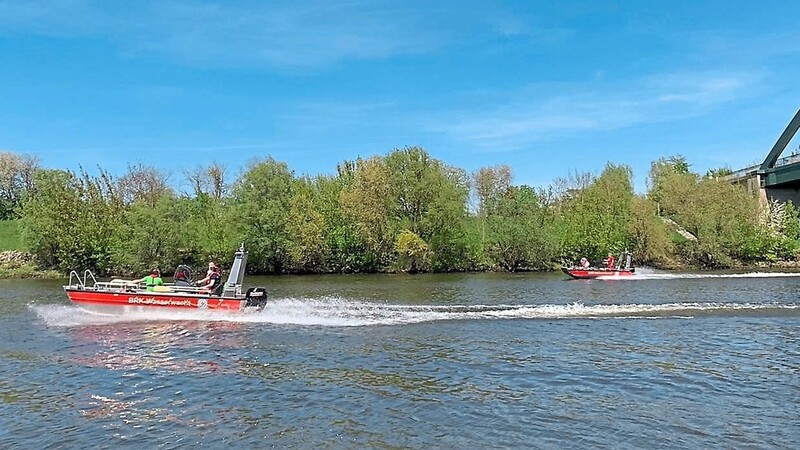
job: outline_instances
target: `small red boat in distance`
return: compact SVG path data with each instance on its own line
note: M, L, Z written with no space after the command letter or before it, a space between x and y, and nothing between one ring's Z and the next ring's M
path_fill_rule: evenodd
M252 287L242 294L242 285L247 259L247 252L242 245L235 253L228 280L212 292L206 291L192 284L191 271L185 266L180 266L176 272L175 282L153 287L149 290L140 283L126 280L97 281L91 271L85 270L82 277L75 271L70 272L69 284L63 287L68 297L74 304L90 311L104 313L115 313L153 309L186 310L200 310L242 311L249 307L263 308L267 301L267 290L262 287Z
M593 279L603 277L630 277L635 275L635 268L631 266L631 254L624 251L620 258L620 264L616 266L613 265L613 260L611 266L601 267L595 267L589 265L585 258L582 258L580 266L562 267L562 271L574 279ZM622 264L623 257L625 260L625 265Z

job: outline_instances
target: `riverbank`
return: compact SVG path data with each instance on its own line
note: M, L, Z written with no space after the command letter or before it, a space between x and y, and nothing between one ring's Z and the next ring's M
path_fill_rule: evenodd
M15 250L0 251L0 279L52 279L63 278L64 274L58 271L50 269L43 269L38 265L34 256L29 253ZM777 261L777 262L754 264L738 264L731 266L726 270L742 271L769 270L781 270L800 271L800 261ZM655 269L665 271L698 270L698 268L684 265L680 265L674 263L661 267L650 267ZM558 267L550 270L521 270L521 272L544 272L559 271ZM493 270L489 269L484 272L500 272L503 270ZM716 269L706 269L711 272ZM311 276L320 274L307 274ZM266 275L264 274L252 274L256 275Z
M18 279L35 278L60 278L64 276L57 271L46 269L41 269L31 254L24 252L14 250L0 251L0 279L9 279L14 278Z

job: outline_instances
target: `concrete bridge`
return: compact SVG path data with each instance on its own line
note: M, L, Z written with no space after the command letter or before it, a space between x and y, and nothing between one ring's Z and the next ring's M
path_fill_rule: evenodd
M781 202L791 201L796 205L800 205L800 154L796 153L783 157L781 155L800 127L800 110L798 110L769 153L761 164L742 169L724 177L723 179L735 183L745 184L754 192L758 192L760 200L764 203L774 200Z

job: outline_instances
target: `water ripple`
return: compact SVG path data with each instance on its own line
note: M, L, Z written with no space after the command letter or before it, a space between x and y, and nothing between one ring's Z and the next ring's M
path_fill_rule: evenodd
M69 305L56 284L5 283L0 304L0 448L111 447L115 448L260 447L397 448L798 448L800 441L796 428L800 380L800 311L796 276L644 279L637 282L570 282L554 276L457 274L438 277L356 278L295 278L275 281L278 292L265 312L226 314L160 312L102 317Z

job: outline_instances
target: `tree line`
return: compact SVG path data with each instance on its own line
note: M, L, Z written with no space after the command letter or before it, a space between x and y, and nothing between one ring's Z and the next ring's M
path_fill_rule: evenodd
M177 192L163 172L139 163L117 178L101 168L97 174L40 168L33 158L8 152L0 153L0 219L20 219L25 245L43 266L63 271L89 269L108 275L139 274L154 266L167 273L179 264L199 265L211 260L225 264L242 241L249 249L249 272L261 274L292 273L416 272L549 270L584 256L597 261L610 252L632 251L637 264L664 268L688 266L718 268L747 264L795 260L800 250L800 222L793 204L760 205L754 193L718 179L719 170L703 175L692 172L685 158L679 155L652 162L646 194L635 194L630 167L609 163L600 174L576 173L543 188L514 184L512 169L503 165L482 168L471 174L431 157L423 148L408 147L380 156L339 163L335 175L297 176L286 164L269 157L251 161L241 175L231 179L227 167L214 163L185 173L190 192ZM673 227L676 222L688 233L678 234Z

